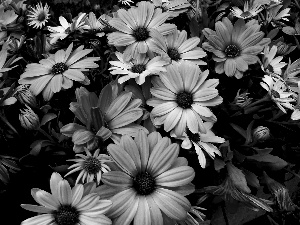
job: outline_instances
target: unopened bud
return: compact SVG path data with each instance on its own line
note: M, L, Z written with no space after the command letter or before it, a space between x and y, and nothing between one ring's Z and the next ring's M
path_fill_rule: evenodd
M256 140L260 142L263 142L270 138L270 132L269 128L263 126L259 126L253 130L253 136L254 140Z
M21 85L17 87L13 95L15 97L16 97L19 102L25 105L27 105L31 107L36 107L37 105L36 101L36 97L31 91L28 87L27 85Z
M250 93L245 92L240 94L239 92L241 91L239 90L234 100L234 104L242 108L246 107L247 106L252 102L252 98L248 97L248 96Z
M26 104L26 108L28 109L20 110L21 114L19 114L19 119L22 127L28 130L33 130L38 129L38 128L40 125L40 123L38 115L27 105Z

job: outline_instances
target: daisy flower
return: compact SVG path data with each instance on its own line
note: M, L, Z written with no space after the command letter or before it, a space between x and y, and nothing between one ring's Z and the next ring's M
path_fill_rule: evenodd
M269 96L270 96L272 101L274 101L279 108L285 113L287 112L284 108L290 108L288 109L295 110L294 109L293 105L289 102L293 102L295 101L293 97L294 93L290 91L288 86L285 82L279 75L275 74L270 74L272 75L265 75L263 79L262 78L263 82L260 82L260 84L264 89L268 91Z
M215 25L216 32L208 28L204 28L203 32L206 37L208 42L203 43L202 47L206 50L214 54L213 59L216 63L216 68L215 66L216 73L221 74L225 72L228 77L234 76L238 79L242 77L244 72L248 69L248 65L256 63L259 59L256 55L262 51L265 45L266 45L270 42L270 38L263 38L265 33L259 31L260 27L256 20L252 20L245 24L244 20L240 19L236 21L234 25L231 22L226 16L222 21L218 21Z
M85 148L86 155L80 154L76 154L76 156L80 158L68 160L66 161L72 161L76 162L76 163L72 165L67 169L73 169L65 175L65 177L75 172L80 171L75 183L77 184L80 180L81 179L83 183L87 182L91 182L95 180L96 180L97 184L99 184L103 173L110 171L110 170L109 166L104 163L108 162L112 162L111 161L110 157L104 154L99 154L100 150L101 149L96 150L93 155Z
M119 52L115 53L118 59L118 61L110 61L109 63L113 66L109 68L109 69L113 75L125 75L118 79L118 83L123 83L128 80L135 77L136 83L140 85L144 83L147 76L161 74L159 73L164 72L167 70L163 67L169 63L165 61L159 56L157 56L151 59L146 56L146 54L139 54L136 58L129 61L125 61L124 56L125 55Z
M176 137L183 140L181 147L185 149L191 149L193 144L197 153L199 162L202 168L205 168L206 164L206 158L203 152L203 150L213 159L214 159L216 154L220 156L221 156L221 153L218 148L214 145L211 143L224 143L226 139L216 136L211 130L213 123L211 122L206 122L202 125L204 125L206 132L207 133L193 133L189 130L187 129L183 134L181 137Z
M105 35L103 32L99 32L106 27L105 26L102 21L101 18L101 16L98 20L93 12L90 12L88 16L88 17L85 18L85 24L87 25L83 27L91 32L95 33L96 36L101 37Z
M237 7L232 7L231 11L233 15L234 16L238 18L245 19L247 19L255 16L264 9L263 8L261 5L262 4L254 4L253 0L252 1L252 2L249 0L250 1L245 1L243 10L242 10Z
M29 12L28 15L29 26L33 26L35 28L42 28L48 20L50 16L49 9L49 5L48 7L47 2L44 7L43 7L41 2L34 7L36 8L32 7L28 12Z
M289 14L290 8L286 8L279 12L279 11L283 5L280 4L267 10L266 20L269 24L272 21L277 21L282 20L289 21L289 19L287 18L285 18L291 15Z
M207 106L215 106L222 103L222 98L218 95L218 91L215 87L219 84L219 79L212 79L206 80L209 73L208 69L202 73L197 65L187 62L183 62L177 66L177 64L171 65L167 67L167 73L162 75L153 81L154 87L150 90L153 97L147 101L147 104L154 107L151 113L154 118L154 125L159 125L164 124L164 129L168 132L173 130L176 136L181 136L188 126L188 129L193 133L206 132L206 129L203 123L203 119L208 120L215 121L216 117Z
M155 5L149 2L142 1L137 4L137 7L133 7L128 10L120 9L117 12L119 17L114 18L109 21L110 25L118 31L112 33L108 35L108 43L117 47L122 46L126 46L124 53L125 59L126 61L136 57L140 53L147 53L148 49L152 46L154 40L159 34L166 35L174 30L176 26L173 24L164 24L169 15L168 13L162 13L162 10L158 8L155 9Z
M162 36L159 37L151 50L163 56L164 59L171 63L174 62L188 61L193 62L198 65L206 65L207 63L200 59L207 55L201 47L197 47L200 42L200 38L196 37L191 38L187 39L187 33L185 30L181 31L176 30L176 31L164 37Z
M283 56L279 56L275 57L275 56L277 52L277 46L275 45L274 44L270 50L270 46L266 46L264 50L263 57L263 63L261 67L262 69L263 70L267 72L274 73L281 75L282 73L282 68L288 64L280 61L283 59Z
M139 99L132 99L132 92L121 92L117 94L113 94L113 90L117 88L108 83L101 91L99 98L93 93L88 92L85 88L82 87L76 90L76 94L77 102L72 102L70 105L70 109L84 126L76 123L71 123L66 125L61 128L60 132L66 136L71 137L74 144L73 150L77 153L84 151L84 147L97 145L97 139L100 138L104 141L110 138L115 142L119 142L121 135L126 135L135 136L140 129L146 129L141 126L133 123L143 115L143 110L139 107L143 102Z
M41 224L62 225L69 224L67 225L90 224L102 224L108 225L112 224L111 220L106 216L104 215L110 208L113 203L109 200L101 200L98 194L94 193L88 194L84 194L84 187L80 184L75 185L72 189L66 180L62 179L61 175L57 173L53 173L50 180L50 185L51 193L35 188L30 191L35 201L42 206L23 204L20 206L25 209L40 214L22 222L21 225L30 225Z
M67 23L69 22L62 16L59 17L59 21L61 25L62 26L53 27L49 26L47 27L50 32L51 32L50 36L51 40L50 39L50 44L54 44L58 39L62 40L66 38L69 35L71 27L71 23Z
M118 170L104 173L102 180L104 184L96 189L95 191L109 198L113 203L112 209L108 212L108 216L113 219L114 225L129 225L134 219L134 224L164 224L165 216L173 220L186 220L187 214L191 207L190 202L184 196L194 192L194 187L191 183L195 175L194 169L188 166L187 160L182 157L178 158L179 150L179 145L175 143L171 143L170 139L166 137L163 138L158 132L153 132L147 136L144 131L140 131L134 140L128 136L122 136L120 144L110 144L107 149L110 155L119 168Z
M169 16L167 20L173 19L173 18L178 16L178 15L187 11L191 6L191 4L186 0L152 0L152 1L155 6L155 7L159 7L163 9L162 10L169 13Z
M87 85L89 82L88 78L83 74L83 71L87 71L92 68L96 68L99 66L94 62L101 59L98 57L89 57L83 58L94 50L90 49L83 49L83 46L80 46L72 52L73 44L72 42L66 50L61 49L54 54L49 54L48 58L40 60L39 63L32 63L27 65L25 71L21 76L19 80L19 84L30 84L30 90L36 95L43 91L43 96L46 101L50 100L52 98L53 94L59 92L62 88L65 89L71 88L73 85L73 81L77 81Z

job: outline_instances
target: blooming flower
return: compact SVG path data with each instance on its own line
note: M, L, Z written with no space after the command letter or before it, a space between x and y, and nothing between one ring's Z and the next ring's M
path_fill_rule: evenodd
M163 9L163 11L168 12L169 14L168 20L178 16L178 15L187 11L191 6L191 4L186 0L152 0L152 1L155 6L155 7L159 7Z
M133 219L135 224L164 224L163 214L173 220L183 220L187 217L187 213L191 207L190 203L184 196L193 192L194 188L191 182L195 175L193 168L189 167L185 158L178 158L179 150L178 144L174 143L172 144L170 139L166 137L162 138L158 132L153 132L147 136L144 131L140 131L134 141L130 136L123 135L119 144L109 144L108 151L114 161L120 169L116 171L110 171L103 174L103 181L104 185L97 188L96 191L109 198L114 203L111 209L108 213L109 217L114 219L114 225L129 225Z
M44 99L48 101L52 98L53 94L59 92L62 88L65 89L71 88L73 85L73 81L77 81L86 84L90 83L88 79L82 72L92 68L96 68L99 66L94 62L101 59L98 57L92 57L82 58L93 51L92 49L83 49L83 46L80 46L72 52L73 44L72 42L66 50L58 50L55 54L51 54L45 59L40 60L39 63L32 63L27 65L25 71L21 76L19 80L19 84L31 84L30 89L36 96L42 91Z
M84 195L84 185L78 184L71 189L70 184L57 173L53 173L50 180L50 184L51 194L45 191L36 188L32 189L31 193L35 201L41 205L41 206L22 204L21 207L27 210L39 213L37 216L27 219L20 224L23 225L46 224L59 225L63 225L67 224L71 225L84 224L103 224L108 225L112 224L111 220L106 216L104 214L110 209L112 202L109 200L101 200L98 194L93 193Z
M154 86L150 91L154 97L148 100L147 104L154 107L151 113L153 116L155 125L159 125L164 124L164 129L168 132L172 130L174 131L176 136L181 136L187 127L193 133L201 132L205 134L206 130L202 119L206 120L215 121L216 119L214 115L207 106L215 106L222 103L222 99L218 94L218 90L214 88L219 84L218 79L210 79L205 81L209 73L208 69L202 73L197 65L187 62L183 62L178 65L176 64L168 66L166 74L160 75L160 78L154 79Z
M263 142L269 139L270 137L270 131L268 127L260 126L256 127L253 131L253 139L256 141Z
M256 20L251 20L245 24L244 20L240 19L233 25L229 19L226 16L222 21L218 21L215 25L216 32L208 28L204 28L203 32L206 37L208 42L203 43L202 47L206 50L211 52L214 54L213 59L216 63L215 71L219 74L225 73L228 76L234 76L237 78L241 78L246 70L248 70L248 65L256 63L259 59L256 55L262 51L264 46L270 42L270 38L263 38L264 34L263 32L259 31L260 27Z
M74 164L67 169L73 169L64 176L67 176L77 171L81 171L76 180L76 184L77 184L81 178L83 183L87 182L91 182L95 180L97 181L97 184L99 184L103 173L110 171L110 170L109 166L104 163L108 162L112 162L109 156L104 154L99 154L100 150L101 149L96 150L93 155L85 148L85 151L87 155L80 154L76 154L79 158L75 159L67 160L76 162L76 164Z
M291 15L289 14L290 8L286 8L279 12L280 9L283 5L280 4L267 10L266 21L269 23L273 21L274 22L281 20L289 21L287 17Z
M204 125L206 132L207 133L193 133L189 130L188 129L184 132L182 136L177 138L184 140L182 141L181 147L185 149L191 149L193 144L194 145L196 153L197 153L199 162L202 168L205 168L206 164L206 158L203 152L203 150L208 153L208 154L213 160L216 154L220 156L221 156L221 153L216 146L211 143L224 143L226 139L216 136L211 130L213 123L211 122L206 122L202 125Z
M237 7L232 7L231 11L233 15L234 16L243 19L247 19L255 16L264 9L263 8L261 5L262 4L254 4L253 0L252 1L252 2L249 0L250 1L245 1L244 5L244 9L242 10Z
M167 70L163 67L168 63L160 58L162 57L157 56L151 59L146 56L146 54L139 54L136 58L129 61L125 61L124 56L125 55L119 52L117 52L115 53L119 61L109 61L112 66L112 67L108 69L111 70L111 74L116 75L125 75L118 79L118 83L122 83L132 78L135 78L136 82L136 83L140 85L144 83L147 76L161 74L159 73L164 72Z
M48 20L50 15L49 12L49 7L46 2L45 7L43 7L41 2L37 4L35 8L33 7L27 12L29 12L28 15L29 25L34 27L35 28L42 28Z
M83 27L91 32L95 33L96 36L100 37L104 36L104 33L102 32L100 32L105 26L102 21L101 18L101 16L98 20L93 12L90 12L88 16L88 17L85 18L85 24L87 25Z
M275 56L277 52L277 46L275 45L274 44L270 50L270 46L266 46L264 50L263 60L263 64L261 67L264 71L281 75L282 73L281 67L282 68L288 64L280 61L283 59L283 56L279 56L275 57Z
M262 78L263 82L260 82L261 86L266 90L268 91L270 97L283 112L286 113L286 111L284 108L294 109L290 102L296 101L292 98L293 93L289 90L288 86L283 79L279 76L275 74L270 74L272 75L265 75L263 79Z
M168 13L162 13L162 10L158 8L155 9L155 5L149 2L142 1L137 4L137 7L132 7L127 11L123 9L118 9L118 17L114 18L109 21L110 26L111 26L118 30L108 35L108 43L115 46L127 46L124 52L124 56L126 61L136 57L140 53L146 53L153 43L155 37L156 37L161 33L162 35L166 35L171 32L175 29L175 25L171 24L164 24L169 15Z
M50 32L53 32L50 35L51 39L50 44L54 44L58 39L62 40L66 38L69 35L70 31L71 23L68 23L66 19L62 16L60 16L59 19L61 26L53 27L49 26L47 27Z
M28 130L34 130L39 128L40 124L39 118L37 114L27 105L25 105L27 109L21 110L20 109L21 114L19 114L19 119L22 127Z
M125 92L113 93L113 88L117 89L110 84L107 84L102 90L98 99L96 95L87 91L86 89L82 87L76 90L76 94L77 102L72 102L70 105L70 109L75 115L85 126L80 125L76 123L70 123L61 128L61 133L72 138L74 145L73 149L76 153L83 152L86 145L97 146L97 139L99 138L104 141L110 138L116 142L119 142L121 135L128 135L135 136L139 129L144 129L143 127L133 123L137 120L144 114L140 106L143 102L139 99L131 100L132 96L132 92Z
M187 33L185 30L181 31L176 30L176 31L171 33L164 37L160 36L156 42L151 50L157 53L162 55L164 59L171 63L174 62L189 61L194 63L198 65L206 65L206 62L200 59L207 55L201 47L197 47L200 42L200 38L196 37L191 38L187 39Z

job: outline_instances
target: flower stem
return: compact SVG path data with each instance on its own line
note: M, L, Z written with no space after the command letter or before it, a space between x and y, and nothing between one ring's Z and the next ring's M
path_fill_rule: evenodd
M42 129L41 129L39 126L38 131L48 138L50 141L55 143L54 139L47 133Z

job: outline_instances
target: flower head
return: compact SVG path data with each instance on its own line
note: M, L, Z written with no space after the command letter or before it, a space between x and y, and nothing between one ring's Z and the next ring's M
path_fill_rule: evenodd
M91 32L95 33L96 36L101 37L105 35L103 34L105 33L101 32L105 27L105 25L102 21L101 17L97 19L94 13L92 12L90 12L88 16L88 17L85 18L85 24L87 25L83 27Z
M83 183L95 181L99 184L103 173L110 171L110 170L109 166L104 163L108 162L112 162L109 156L104 154L99 154L100 150L101 149L96 150L93 155L85 148L86 155L80 154L76 154L79 158L75 159L67 160L77 162L68 168L69 169L73 169L64 176L67 176L77 171L81 171L76 180L76 185L80 180L81 179Z
M35 95L31 92L28 86L29 85L19 85L15 90L13 96L21 103L25 105L31 106L32 107L36 107L37 105L36 99Z
M206 50L211 52L214 54L213 59L216 63L215 71L219 74L225 73L228 76L234 76L237 78L241 78L246 70L248 70L248 65L256 63L259 59L256 55L262 51L264 46L270 42L270 38L264 38L264 33L259 30L260 26L256 20L251 20L245 24L244 20L240 19L236 21L234 25L231 22L226 16L222 21L218 21L215 25L216 32L208 28L204 28L203 32L206 37L208 42L203 43L202 47Z
M66 180L62 179L61 175L57 173L53 173L50 180L50 185L51 193L36 188L32 189L31 193L35 201L42 206L38 206L26 204L22 204L21 207L27 210L39 213L37 216L27 219L21 223L21 225L44 224L63 225L92 224L105 224L109 225L113 223L111 221L107 216L103 215L111 208L112 202L109 200L100 200L99 195L95 193L85 194L83 185L79 184L75 185L72 189Z
M40 124L39 118L37 114L27 105L25 105L26 107L26 109L22 110L20 110L19 119L22 127L28 130L34 130L38 128L39 128Z
M58 39L62 40L68 36L70 32L71 27L71 23L67 23L69 22L62 16L60 16L59 19L61 26L53 27L49 26L47 27L48 29L51 33L50 35L51 39L50 44L54 44Z
M164 224L163 214L171 219L178 220L183 220L187 217L187 213L191 207L190 203L184 196L193 192L194 188L191 182L195 175L193 168L189 167L185 158L178 157L179 151L179 146L175 143L172 144L170 139L166 137L163 138L158 132L153 132L147 136L144 131L140 131L134 140L130 137L126 135L122 137L119 144L109 144L108 151L115 163L118 165L119 169L115 171L110 171L103 174L103 181L104 185L96 189L109 198L114 203L108 215L114 220L114 225L129 225L133 219L135 224L152 224L155 222L158 224Z
M201 47L197 47L200 42L200 38L196 37L191 38L187 39L187 33L185 30L181 31L176 30L176 31L169 34L164 37L160 35L158 39L154 45L155 47L151 50L161 55L166 60L171 63L174 62L189 61L194 63L198 65L206 65L206 62L200 59L207 55Z
M34 27L35 28L42 28L48 20L50 16L49 11L49 7L46 2L45 7L43 7L41 2L37 4L35 8L33 6L29 11L28 15L29 25Z
M245 1L243 10L242 10L237 7L232 7L231 11L233 15L234 16L243 19L247 19L255 16L264 9L263 8L261 5L262 4L254 4L253 0L252 1L252 2L249 0L246 1Z
M108 69L111 70L111 74L116 75L124 75L118 79L118 83L122 83L132 78L135 78L136 82L136 83L140 85L144 83L147 76L154 75L158 75L162 72L164 72L167 70L163 67L168 63L161 58L162 57L157 56L151 59L146 56L145 54L141 54L137 56L137 58L127 61L124 60L124 54L120 53L121 52L117 52L115 53L119 61L109 61L112 66L112 67Z
M268 127L260 126L259 126L253 130L253 136L254 140L256 140L260 142L263 142L270 138L270 131Z
M206 122L202 125L204 125L206 132L207 133L193 133L187 129L183 134L181 137L177 137L183 140L181 147L185 149L191 149L193 145L198 156L198 161L202 168L205 168L206 164L206 158L203 152L204 150L213 160L216 154L217 155L221 156L221 153L218 148L214 145L211 143L224 143L226 139L216 136L211 130L213 123L211 122Z
M82 49L85 47L80 46L72 52L73 44L72 42L66 50L58 50L55 54L51 54L45 59L40 60L39 63L32 63L27 65L25 71L21 76L19 80L19 84L31 84L30 89L36 96L42 91L44 99L48 101L52 98L53 94L59 92L62 88L65 89L71 88L73 85L73 81L77 81L87 85L89 82L88 78L83 74L83 71L87 71L92 68L96 68L99 66L94 62L101 59L98 57L84 57L93 51L92 49Z
M288 64L280 61L283 59L283 56L279 56L275 57L275 56L277 52L277 46L275 45L274 44L270 50L270 46L266 46L264 50L263 60L263 64L261 67L264 71L281 75L282 73L281 67L282 68Z
M149 48L153 45L154 38L155 38L159 35L158 33L165 35L174 31L176 25L170 24L164 24L169 15L168 13L162 13L162 10L158 8L155 9L155 5L149 2L142 1L137 4L137 7L132 7L127 11L123 9L118 9L118 17L114 18L109 21L110 26L111 26L118 30L108 35L108 43L117 46L126 46L124 53L125 59L126 61L132 58L136 58L138 54L143 53L147 53Z
M261 86L266 90L268 91L270 97L283 112L286 113L286 111L284 108L294 109L292 104L289 102L295 102L294 98L292 98L294 93L290 91L288 86L286 83L279 75L275 74L270 74L272 75L265 75L263 79L262 78L263 82L260 82Z
M77 102L72 102L70 105L70 109L81 122L84 126L74 123L68 124L61 128L61 133L72 138L74 145L73 149L76 153L83 152L85 147L88 145L97 146L97 139L99 138L104 141L110 138L116 142L119 142L121 135L128 135L135 136L139 129L144 129L143 127L134 123L137 120L143 115L143 110L139 107L143 102L139 99L132 99L132 92L121 92L113 93L113 87L116 91L116 87L111 84L107 84L101 91L99 98L93 93L89 92L84 88L82 87L76 90L76 94Z
M218 90L215 88L219 83L218 79L212 79L206 80L209 73L208 69L202 73L197 65L187 62L183 62L180 64L173 64L167 67L167 73L160 76L153 80L154 86L151 90L151 93L154 97L148 100L147 104L154 107L151 113L154 118L155 125L159 125L164 124L164 129L168 132L173 130L176 136L181 136L187 127L192 133L206 132L203 122L203 119L207 121L216 121L216 117L207 106L214 106L218 105L222 102L222 98L218 94Z

